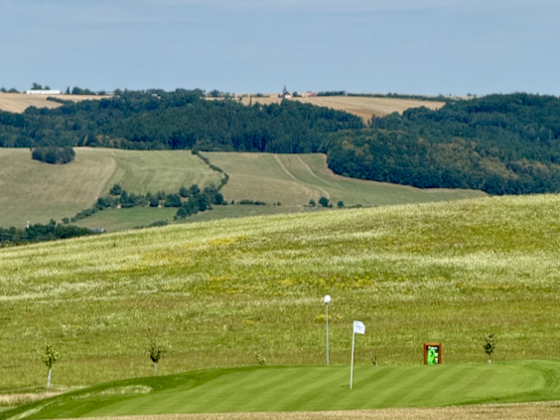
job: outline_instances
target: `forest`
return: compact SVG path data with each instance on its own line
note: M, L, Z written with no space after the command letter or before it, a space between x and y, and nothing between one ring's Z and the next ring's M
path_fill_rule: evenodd
M396 113L380 118L373 117L366 127L359 117L343 112L288 100L278 104L245 106L233 98L214 100L204 99L204 91L179 89L172 92L160 90L136 91L115 91L113 98L75 103L66 102L58 109L29 108L22 114L0 112L0 147L47 147L84 146L150 150L163 149L185 149L209 151L240 151L282 153L299 153L322 152L327 154L329 167L336 173L352 177L410 185L422 188L458 188L479 189L494 195L560 192L560 98L527 94L493 95L465 100L448 101L441 109L432 111L424 107L409 109L401 115Z
M98 146L146 150L169 149L185 149L287 153L316 152L326 134L345 129L356 129L365 126L360 118L343 112L285 100L280 104L246 106L233 99L205 100L201 90L178 90L171 92L158 90L142 91L116 91L112 98L74 103L65 103L58 109L41 109L30 107L22 114L0 112L0 147L75 146Z
M423 107L407 110L401 115L395 113L383 118L372 118L368 128L331 134L320 147L327 155L330 168L337 173L352 177L410 185L423 188L460 188L479 189L491 194L517 194L555 192L560 192L560 101L557 97L522 94L492 95L480 98L449 103L439 110L433 111Z

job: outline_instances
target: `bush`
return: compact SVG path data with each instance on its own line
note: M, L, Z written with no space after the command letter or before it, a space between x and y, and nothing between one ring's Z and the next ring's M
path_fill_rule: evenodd
M319 204L323 207L329 207L329 199L323 196L319 199Z
M73 148L69 146L61 147L51 146L46 147L36 147L32 152L32 159L41 161L46 163L55 164L65 164L70 162L74 159L75 155Z
M112 195L117 196L121 195L122 191L122 188L120 184L113 184L115 185L111 188L110 193Z
M180 188L179 195L184 198L188 198L190 195L190 190L183 186Z
M166 197L166 199L164 203L164 207L180 207L181 205L181 198L179 194L171 194Z

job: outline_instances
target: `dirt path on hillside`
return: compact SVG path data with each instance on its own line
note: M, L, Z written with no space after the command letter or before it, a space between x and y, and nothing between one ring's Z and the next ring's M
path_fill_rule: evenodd
M104 420L227 420L339 420L347 419L352 420L435 420L452 419L456 420L479 419L503 420L510 419L516 420L545 419L560 419L560 401L547 402L527 403L496 405L484 405L435 408L428 409L424 408L390 409L343 411L317 412L267 413L188 414L177 415L126 416L122 417L105 417Z
M311 189L311 188L315 188L319 190L326 198L330 199L330 195L328 191L316 185L312 185L311 187L307 186L306 183L300 180L293 175L284 165L277 154L274 154L274 157L277 162L281 168L287 175L300 184L306 188ZM314 176L316 176L306 164L300 159L300 160Z

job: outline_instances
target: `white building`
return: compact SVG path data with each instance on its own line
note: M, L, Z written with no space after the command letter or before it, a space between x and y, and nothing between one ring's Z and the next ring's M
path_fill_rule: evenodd
M33 95L58 95L62 94L62 91L58 90L28 90L27 89L26 94Z

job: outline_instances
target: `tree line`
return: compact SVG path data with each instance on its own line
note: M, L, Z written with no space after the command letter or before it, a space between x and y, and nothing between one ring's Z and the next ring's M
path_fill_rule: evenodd
M11 228L0 228L0 247L14 245L19 245L29 243L71 238L94 234L90 229L70 225L58 224L53 219L47 224L36 224L23 228L9 227Z
M449 103L435 112L423 107L407 110L401 115L395 113L383 118L373 118L367 129L340 132L330 135L323 144L321 150L327 153L329 166L334 172L351 177L409 185L424 188L460 188L479 189L491 194L519 194L553 192L560 192L560 99L555 97L524 94L496 95Z
M21 114L0 112L0 147L77 146L97 146L146 150L183 149L288 153L313 152L317 151L326 134L345 129L356 129L365 126L360 118L343 112L287 100L279 104L246 106L234 100L228 99L211 101L204 99L204 91L179 89L170 93L160 90L136 91L116 91L113 97L99 100L65 103L57 109L40 109L31 107Z

